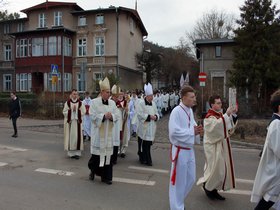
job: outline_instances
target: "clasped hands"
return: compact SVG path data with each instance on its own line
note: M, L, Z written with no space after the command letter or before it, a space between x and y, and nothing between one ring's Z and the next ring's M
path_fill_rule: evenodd
M111 113L109 112L108 112L104 114L105 118L105 119L112 120L113 120L113 117Z

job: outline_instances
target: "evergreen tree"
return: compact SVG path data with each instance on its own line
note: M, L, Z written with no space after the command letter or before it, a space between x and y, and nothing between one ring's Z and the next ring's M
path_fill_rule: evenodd
M279 10L277 10L275 5L272 5L272 0L246 0L245 5L240 8L241 12L240 19L236 22L240 25L235 32L236 36L235 39L237 45L234 50L234 61L233 66L235 70L231 75L231 83L237 87L242 94L247 89L250 95L255 99L254 101L258 102L258 111L262 111L263 106L270 92L280 86L280 31Z
M0 21L7 20L11 20L20 18L20 14L15 12L13 13L8 13L8 11L6 10L4 11L0 11Z

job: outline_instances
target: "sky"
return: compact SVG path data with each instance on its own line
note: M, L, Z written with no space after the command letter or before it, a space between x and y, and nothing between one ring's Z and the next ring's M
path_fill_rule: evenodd
M233 14L236 18L240 18L240 6L244 5L245 0L137 0L137 10L148 32L147 40L165 47L173 47L178 45L180 37L185 37L186 31L191 32L197 20L201 18L203 14L208 12L213 9L225 12L229 14ZM136 0L61 0L55 0L62 2L74 2L76 3L85 10L97 9L98 7L105 8L109 7L110 5L118 7L119 6L135 9L135 4ZM21 18L26 16L19 11L44 2L44 0L3 0L8 3L0 9L6 10L7 9L9 13L13 12L17 12L21 14ZM273 0L273 4L277 3L277 7L279 10L280 0Z

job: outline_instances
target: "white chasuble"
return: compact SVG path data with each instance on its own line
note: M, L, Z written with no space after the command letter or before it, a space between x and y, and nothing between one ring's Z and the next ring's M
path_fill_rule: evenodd
M114 137L113 136L114 126L117 126L117 122L119 118L117 112L117 108L115 102L109 99L108 101L108 105L103 104L101 96L92 100L92 103L90 107L90 113L92 122L91 137L91 154L98 155L100 156L100 167L104 167L104 164L109 165L110 163L110 157L113 153L113 141ZM113 120L105 120L104 115L108 112L112 113ZM106 164L105 161L105 156L106 158Z

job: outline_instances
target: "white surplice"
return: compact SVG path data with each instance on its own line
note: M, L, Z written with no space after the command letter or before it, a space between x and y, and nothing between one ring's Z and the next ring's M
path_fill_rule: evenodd
M269 126L267 135L262 155L258 168L255 179L251 197L251 202L259 202L263 198L267 201L271 201L276 202L280 200L280 120L276 119L277 120L273 120ZM279 207L279 203L275 205Z
M148 115L156 115L157 117L157 119L159 119L159 115L155 104L152 100L152 105L146 105L145 100L141 100L139 103L139 105L137 108L137 115L139 122L137 133L139 137L143 140L150 141L154 141L155 137L156 129L156 121L152 120L148 121L145 120L148 118Z
M90 138L91 134L91 119L88 111L88 114L87 111L87 107L90 107L92 100L89 96L88 98L85 98L82 102L86 109L86 112L84 116L83 117L83 131L84 136L89 136Z
M231 151L231 147L229 139L230 134L233 133L234 129L236 125L233 121L233 117L226 114L223 115L225 122L225 128L222 117L218 119L213 116L204 119L204 151L206 158L206 162L204 168L204 175L198 180L197 185L201 185L205 182L205 188L211 191L215 189L220 190L227 190L235 188L235 181L234 168ZM225 130L226 132L226 138L225 135Z

